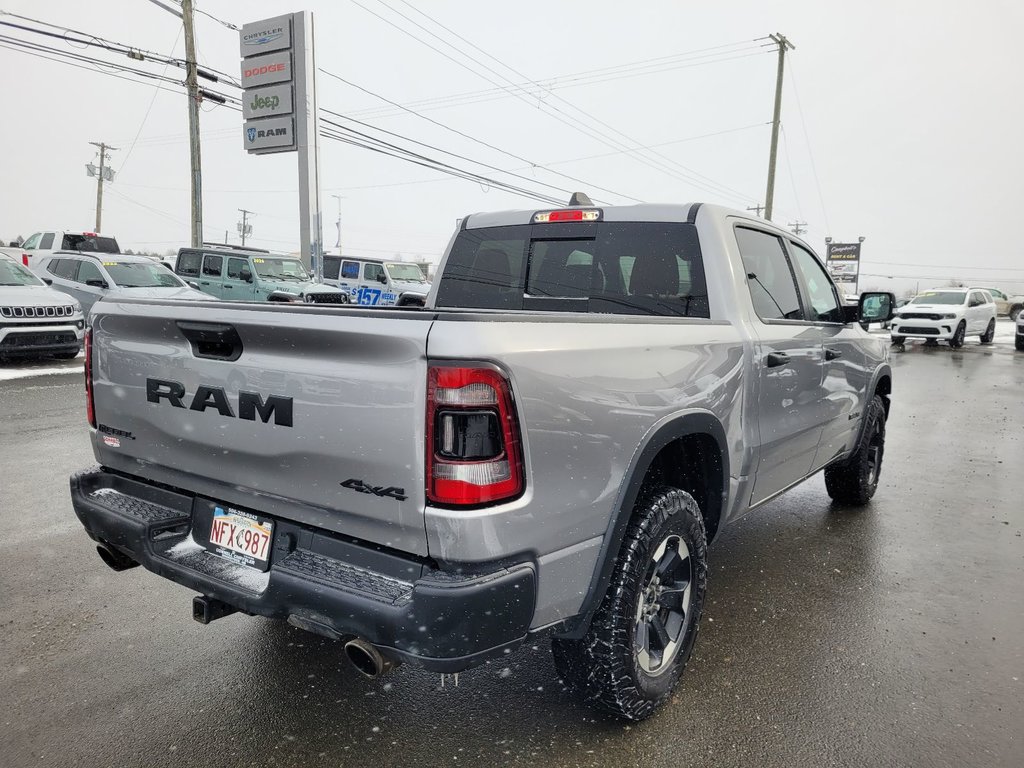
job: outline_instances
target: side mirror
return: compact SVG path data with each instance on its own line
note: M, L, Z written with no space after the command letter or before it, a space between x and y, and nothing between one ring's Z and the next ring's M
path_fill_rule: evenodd
M247 269L240 272L240 279L245 282L249 283L253 282L253 275L251 271Z
M105 280L97 278L93 278L91 279L87 279L85 283L86 285L103 289L109 288L108 284Z
M880 292L876 293L865 293L861 295L857 309L857 321L863 324L886 322L893 318L896 301L894 294Z
M200 290L200 286L198 282L191 280L189 280L185 282L188 286L196 290Z
M379 283L386 284L387 280L386 274L382 273L378 273L376 279Z
M45 277L41 278L46 285L51 286L52 286L53 282L54 281L50 278Z

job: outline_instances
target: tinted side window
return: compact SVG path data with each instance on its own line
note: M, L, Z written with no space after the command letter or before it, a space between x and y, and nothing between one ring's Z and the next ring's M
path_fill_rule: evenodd
M446 262L440 283L437 302L439 306L491 309L522 309L523 301L522 276L531 228L527 226L510 226L461 231L456 239Z
M176 265L176 272L181 275L190 276L199 276L199 271L201 258L201 254L194 252L184 252L179 255Z
M247 260L240 258L233 257L228 259L227 276L237 280L241 280L241 276L243 271L247 270Z
M384 271L383 266L379 264L368 263L364 265L363 279L366 281L378 281L379 278L384 275Z
M323 271L323 277L326 279L330 279L334 280L339 279L341 265L341 261L339 258L330 256L324 256Z
M202 271L204 276L221 276L222 270L223 259L220 255L206 254L204 258Z
M785 252L782 240L777 236L758 230L742 227L736 227L737 241L747 277L747 283L756 313L762 320L783 319L804 319L798 295L796 281Z
M842 322L842 313L833 286L824 269L814 255L798 244L790 242L796 268L801 275L807 288L810 305L810 320L829 322Z
M80 261L79 266L77 281L84 284L89 280L104 280L103 276L96 264L91 261Z
M52 248L55 233L50 232L44 234L40 241L39 248L44 250Z
M341 278L346 279L359 280L359 263L352 261L343 261L341 268Z
M51 270L56 276L70 280L76 280L79 267L79 261L72 259L57 259Z

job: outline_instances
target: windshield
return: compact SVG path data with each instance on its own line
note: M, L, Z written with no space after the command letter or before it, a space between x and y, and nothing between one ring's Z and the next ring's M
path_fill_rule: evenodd
M121 263L105 262L104 266L116 285L126 288L160 287L173 288L180 288L184 285L178 278L164 267L155 263Z
M410 281L425 282L425 278L423 273L417 265L409 263L386 263L385 266L388 273L392 280Z
M258 257L251 259L256 272L260 277L276 279L303 281L307 281L311 278L302 263L299 259Z
M965 303L965 292L955 291L934 291L920 294L913 299L910 303L925 304L958 305Z
M28 285L35 286L42 285L41 281L27 269L21 265L9 260L0 258L0 286L13 286Z
M82 252L117 253L121 252L115 238L92 235L80 235L66 234L62 240L61 250L70 250Z

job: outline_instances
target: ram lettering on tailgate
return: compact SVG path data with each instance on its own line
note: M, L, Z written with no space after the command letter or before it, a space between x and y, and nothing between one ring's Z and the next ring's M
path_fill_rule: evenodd
M186 408L193 411L204 412L208 409L214 409L222 416L235 418L236 415L223 388L210 386L199 386L186 407L184 402L187 398L185 387L179 382L156 379L146 379L146 392L148 402L158 404L164 401L177 408ZM255 421L257 416L265 423L269 423L272 416L276 426L293 427L293 398L277 395L268 395L265 399L260 393L240 391L238 396L237 411L237 419Z

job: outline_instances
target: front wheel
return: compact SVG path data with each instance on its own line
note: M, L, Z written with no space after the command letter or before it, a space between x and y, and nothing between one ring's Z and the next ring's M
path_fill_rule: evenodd
M867 504L875 493L879 480L884 452L886 414L882 398L876 394L868 405L863 430L857 447L851 456L840 463L827 467L824 472L826 489L830 497L839 503L859 506Z
M1014 305L1010 307L1009 313L1009 317L1012 321L1016 321L1017 318L1022 309L1022 305Z
M994 339L996 324L994 317L990 321L984 334L980 335L980 342L983 344L990 344Z
M643 495L634 509L633 518L626 532L606 594L583 639L553 639L552 644L555 666L562 679L585 703L625 719L642 720L652 714L671 694L693 649L706 592L707 571L705 526L696 500L682 490L663 486Z
M966 334L966 322L961 321L956 330L953 336L949 339L948 343L951 348L957 349L963 347Z
M893 345L900 346L904 345L905 341L905 336L891 336L891 342Z

